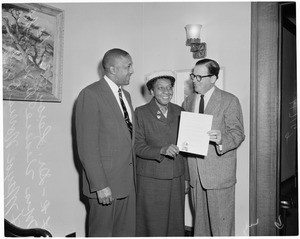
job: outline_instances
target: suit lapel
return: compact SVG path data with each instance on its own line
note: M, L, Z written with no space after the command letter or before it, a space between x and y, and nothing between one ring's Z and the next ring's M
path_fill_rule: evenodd
M170 124L171 122L177 119L175 116L175 111L174 107L170 101L168 108L167 122Z
M129 94L124 94L129 105L131 113L132 119L132 124L133 128L132 133L132 143L134 143L135 135L135 116L134 111L131 100L129 96ZM127 128L127 125L126 126ZM128 128L127 129L128 131Z
M105 99L107 100L107 104L110 105L112 110L115 115L115 117L119 122L120 126L124 129L125 133L125 135L127 135L129 140L131 141L132 140L128 129L122 113L118 103L111 89L107 83L105 79L101 79L100 82L100 88L101 94L103 94Z
M149 106L150 110L156 119L162 122L167 124L171 124L172 122L173 121L177 119L175 116L175 111L173 106L171 102L168 105L168 110L167 119L160 110L159 107L155 101L154 96L150 102L149 101Z
M116 118L120 119L124 117L123 116L117 101L111 89L105 80L106 79L101 79L100 82L100 90L102 95L104 95L104 98L107 99L107 103L111 106L112 110L116 116Z
M187 106L188 107L184 110L191 112L194 112L196 99L197 95L197 93L193 93L190 97L188 102L187 103L186 107Z
M161 121L166 123L167 121L167 119L160 110L156 102L155 103L155 98L153 97L149 103L149 106L152 113L157 120ZM168 113L169 115L169 112Z
M135 121L134 115L134 111L131 100L128 94L124 93L125 96L130 108L132 119L132 123L134 127L134 119Z
M219 109L218 108L219 103L220 105L221 99L221 92L219 88L215 87L215 89L212 95L211 96L209 101L205 109L204 113L206 114L213 115L215 110Z

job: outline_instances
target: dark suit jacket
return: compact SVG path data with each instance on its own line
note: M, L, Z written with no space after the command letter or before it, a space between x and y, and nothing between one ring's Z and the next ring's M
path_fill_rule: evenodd
M124 118L122 112L112 91L105 80L101 79L83 89L79 94L76 107L76 127L78 150L79 156L83 166L84 171L83 182L83 193L90 198L97 198L96 191L103 189L109 186L112 191L113 198L122 198L128 196L130 188L134 181L134 163L135 159L134 146L134 136L132 140ZM129 93L123 90L132 112L132 116L134 116L133 110ZM135 125L133 121L133 136L135 132Z
M189 157L188 161L191 177L191 186L194 186L195 180L192 180L199 176L202 184L205 189L219 189L233 186L236 182L236 149L241 144L245 137L244 132L242 110L238 98L231 94L216 87L204 111L205 114L213 115L212 129L220 130L222 134L222 143L223 149L221 153L214 143L210 143L207 156L202 158ZM196 93L194 93L186 98L183 104L183 108L187 111L194 112L196 96ZM197 165L199 171L197 171Z
M171 103L168 106L168 114L167 118L164 117L154 99L154 98L147 104L136 108L135 112L137 129L136 130L136 142L135 146L137 157L137 174L148 177L159 179L171 179L185 174L185 179L189 181L189 175L187 161L180 153L175 159L171 159L160 154L160 149L164 146L177 143L177 137L180 114L183 109L179 106Z

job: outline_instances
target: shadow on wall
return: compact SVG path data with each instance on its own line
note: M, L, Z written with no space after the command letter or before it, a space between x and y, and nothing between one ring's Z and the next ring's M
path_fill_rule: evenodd
M75 123L76 118L75 116L76 110L77 98L74 103L72 111L71 124L72 145L73 151L73 158L76 169L78 172L79 176L79 180L78 184L80 195L79 194L80 200L85 206L87 213L89 210L88 198L83 195L82 188L82 177L86 175L83 174L83 168L79 158L77 146L76 130ZM87 234L88 222L87 217L85 221L85 233L87 237Z
M97 72L100 80L101 79L104 77L104 70L102 64L102 60L101 60L98 65L97 70Z
M141 86L140 91L140 92L144 98L147 103L151 100L153 96L151 94L145 84Z

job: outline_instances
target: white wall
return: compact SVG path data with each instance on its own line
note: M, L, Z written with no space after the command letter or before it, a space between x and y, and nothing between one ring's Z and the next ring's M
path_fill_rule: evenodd
M85 209L79 198L79 190L78 173L74 164L72 144L72 113L74 101L82 88L98 79L97 66L105 52L110 48L117 47L127 50L132 55L135 72L127 89L131 92L134 107L147 103L141 92L145 75L153 70L164 69L182 70L192 68L196 61L185 44L185 25L191 23L199 23L203 25L201 39L207 43L207 56L218 61L224 69L224 88L238 96L243 110L246 139L238 151L238 164L236 192L236 235L248 235L249 201L249 144L250 80L250 3L245 2L217 3L151 3L56 3L50 4L65 11L64 51L63 68L63 96L62 103L44 103L30 104L26 102L3 102L4 123L3 136L15 131L17 136L15 143L4 140L4 176L8 176L4 182L6 219L14 220L21 226L27 227L30 223L46 227L55 236L64 236L74 231L79 236L84 236ZM36 148L37 141L32 136L40 136L39 125L41 120L47 133L44 138L44 144ZM26 167L37 175L31 180L32 174L26 174ZM40 179L47 172L43 185L39 185ZM28 118L29 113L33 116Z

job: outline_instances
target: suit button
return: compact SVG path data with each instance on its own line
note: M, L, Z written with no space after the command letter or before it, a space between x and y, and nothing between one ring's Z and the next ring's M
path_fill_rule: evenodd
M129 167L130 166L134 163L130 162L132 163L129 163Z

